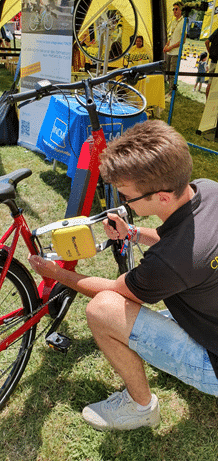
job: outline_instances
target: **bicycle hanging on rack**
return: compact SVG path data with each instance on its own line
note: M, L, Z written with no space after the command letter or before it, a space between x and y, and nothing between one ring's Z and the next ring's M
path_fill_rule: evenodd
M51 14L49 5L44 5L42 10L41 12L38 10L36 5L33 5L33 10L31 13L30 19L29 28L31 31L35 31L40 28L43 28L48 31L52 29L53 23L53 18Z
M75 291L55 281L45 277L38 287L27 268L13 257L21 234L30 254L35 255L39 254L48 259L55 259L61 266L68 270L74 270L78 260L63 260L53 250L48 253L41 246L39 238L42 233L68 226L70 221L65 219L58 223L53 223L31 232L20 209L16 206L16 187L19 182L31 175L31 171L24 168L0 177L0 202L9 208L13 220L12 224L0 239L0 293L1 299L0 322L0 409L4 406L20 379L28 362L35 339L37 324L44 315L50 314L52 320L46 335L46 342L62 352L68 351L70 340L56 331L76 295ZM118 69L110 74L93 79L65 85L56 86L49 83L40 82L37 89L26 93L14 94L9 97L10 102L38 99L64 90L85 89L88 110L93 132L93 142L88 173L88 181L84 181L84 187L78 197L77 204L78 215L89 216L99 174L99 154L106 145L103 131L99 124L96 108L92 94L92 88L109 80L119 75L123 75L125 79L133 78L137 75L146 75L162 69L162 61L129 69ZM97 216L86 219L85 224L88 228L95 222L102 220L108 213L104 212ZM123 205L115 211L125 218L127 214ZM111 241L97 247L95 251L102 251Z

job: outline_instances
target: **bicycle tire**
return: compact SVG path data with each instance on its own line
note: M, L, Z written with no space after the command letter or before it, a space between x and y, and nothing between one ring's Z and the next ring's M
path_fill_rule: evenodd
M101 210L103 211L114 207L118 207L120 204L118 199L117 190L116 188L109 185L105 185L100 175L99 177L98 185L96 191L100 206ZM115 241L111 248L114 258L118 266L119 273L122 274L127 272L135 267L135 263L133 247L131 241L128 245L125 256L121 256L120 252L122 245L122 241L118 240L119 241ZM133 218L130 207L127 207L127 211L128 215L127 220L130 224L133 224Z
M75 8L73 16L73 30L75 39L79 47L85 56L95 62L104 62L105 56L104 49L106 45L106 38L105 36L107 28L110 27L114 34L112 44L122 41L122 46L116 48L116 52L117 56L109 56L109 62L115 61L123 57L134 44L137 32L138 22L136 9L132 0L116 0L114 8L113 4L113 0L109 1L105 0L79 0ZM94 38L95 42L98 44L97 47L87 46L87 42L83 37L88 36ZM101 30L103 38L103 44L102 51L99 56L99 36ZM115 28L119 29L123 28L122 39L119 38L119 32L117 32L118 36L115 37L116 33ZM89 8L92 7L93 11Z
M49 30L48 31L52 29L53 23L53 19L50 13L45 13L43 20L43 25L45 30Z
M15 316L9 317L7 323L2 323L2 316L9 314L23 306L24 324L26 316L31 313L38 305L38 301L35 283L26 268L18 261L13 259L8 271L0 292L1 299L0 322L0 338L6 339L7 335L6 327L10 327L9 334L21 326L22 323L14 324ZM36 329L36 325L24 333L20 338L10 345L7 349L0 352L0 410L5 405L20 379L26 367L30 357L32 349L32 343L35 337ZM0 254L0 271L2 270L5 260L4 256Z
M107 84L103 84L93 89L93 98L96 105L97 114L101 115L116 118L129 118L141 114L145 110L146 106L146 98L135 88L127 84L122 82L117 82L112 80L107 82ZM76 89L75 96L78 102L85 108L86 102L86 98L83 90L77 91Z
M120 274L126 273L135 267L135 260L134 256L133 243L129 242L126 250L126 254L123 256L120 254L121 244L122 241L118 241L114 246L113 244L112 252L113 250L114 257L118 265ZM117 188L113 185L113 203L116 207L120 206L120 203L117 192ZM133 217L131 209L128 206L126 207L127 211L127 217L126 221L130 224L134 224L133 219Z
M32 12L30 18L29 29L32 31L36 31L39 24L39 17L37 12Z

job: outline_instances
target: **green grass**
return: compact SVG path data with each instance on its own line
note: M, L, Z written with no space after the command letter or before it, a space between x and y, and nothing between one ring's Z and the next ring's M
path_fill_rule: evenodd
M180 382L175 378L150 366L145 364L152 391L156 393L160 399L162 419L160 426L156 429L143 428L130 432L99 433L85 424L81 417L81 410L87 403L106 398L110 393L123 389L123 384L104 358L96 346L86 323L85 310L88 299L81 295L77 295L76 299L61 326L61 331L72 339L72 347L66 356L47 348L43 337L38 340L26 370L12 397L1 413L0 426L0 461L130 461L217 461L218 447L217 429L218 425L217 399ZM17 146L0 148L0 175L5 174L16 168L25 167L32 168L33 175L21 182L18 187L18 203L24 209L27 221L32 229L63 217L65 212L70 191L71 180L66 175L67 167L58 162L56 172L52 172L52 165L44 163L44 157ZM213 149L218 145L195 135L204 104L182 93L179 86L172 123L189 141ZM78 262L78 271L90 275L96 275L115 278L118 273L109 249L93 259ZM193 177L207 177L218 181L218 157L214 154L208 154L198 149L191 149L194 164ZM1 204L0 233L11 221L7 209ZM27 265L27 251L21 239L16 256ZM153 217L147 220L138 217L135 222L151 226L158 226L158 220ZM104 238L101 223L95 228L98 239ZM167 120L169 105L162 114L162 118ZM43 319L40 329L46 325L49 319ZM157 310L161 303L152 307ZM93 213L97 211L96 201Z

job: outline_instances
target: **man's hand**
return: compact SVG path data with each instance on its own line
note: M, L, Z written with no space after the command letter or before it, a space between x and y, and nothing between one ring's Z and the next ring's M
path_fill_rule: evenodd
M120 239L123 240L127 234L129 226L128 225L125 221L116 214L114 213L108 213L108 218L109 218L114 221L116 225L116 229L115 229L108 223L108 219L103 220L104 229L108 237L112 240L116 240Z
M42 257L35 255L31 256L31 254L28 258L30 264L35 271L36 272L40 275L46 277L56 280L58 279L58 274L60 270L60 266L54 261L45 261Z

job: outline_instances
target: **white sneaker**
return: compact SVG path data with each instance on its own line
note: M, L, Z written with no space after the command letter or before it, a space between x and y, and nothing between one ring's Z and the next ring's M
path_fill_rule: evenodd
M129 430L138 428L142 426L157 426L160 422L160 412L158 400L155 394L152 394L151 402L145 407L145 410L138 409L138 405L131 397L126 389L122 392L116 392L107 399L90 405L84 408L82 415L85 421L95 428L102 431L115 429L122 430Z

